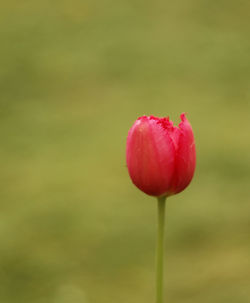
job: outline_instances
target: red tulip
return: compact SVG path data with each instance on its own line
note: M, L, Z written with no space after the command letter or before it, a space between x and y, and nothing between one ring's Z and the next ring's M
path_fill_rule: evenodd
M159 118L152 116L143 116L137 119L129 131L127 140L126 157L128 171L133 183L142 191L149 195L156 196L168 196L179 193L186 188L191 181L194 173L196 162L195 142L191 125L184 114L180 114L181 122L178 127L174 126L172 121L167 118Z

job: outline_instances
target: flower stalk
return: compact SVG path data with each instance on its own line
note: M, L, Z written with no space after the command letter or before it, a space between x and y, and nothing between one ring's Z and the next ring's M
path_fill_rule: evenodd
M164 234L165 216L165 212L166 196L162 197L158 197L158 223L157 240L156 261L156 303L163 303L163 294L164 272Z

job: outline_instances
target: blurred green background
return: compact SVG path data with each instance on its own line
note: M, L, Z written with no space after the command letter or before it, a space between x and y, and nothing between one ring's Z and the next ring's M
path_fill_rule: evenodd
M186 191L168 200L167 207L165 281L166 302L177 303L250 303L250 139L250 57L249 20L250 2L229 0L151 1L130 0L16 1L1 2L0 19L0 118L1 124L0 165L1 169L0 198L0 303L154 303L154 282L156 211L156 200L143 194L132 185L125 166L125 143L128 130L137 117L146 114L169 116L177 123L181 112L187 112L195 133L197 149L197 168L194 180Z

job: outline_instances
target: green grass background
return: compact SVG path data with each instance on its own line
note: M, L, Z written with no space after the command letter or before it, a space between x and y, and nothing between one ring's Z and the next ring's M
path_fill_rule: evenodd
M156 200L143 194L132 185L125 166L125 143L128 130L137 117L146 114L169 116L177 123L181 112L187 112L195 133L197 149L197 168L194 180L186 191L169 199L167 205L165 280L166 303L248 303L250 299L250 121L250 76L249 1L220 0L158 1L125 0L19 1L12 0L1 3L0 18L0 206L0 303L154 303L154 280L156 216Z

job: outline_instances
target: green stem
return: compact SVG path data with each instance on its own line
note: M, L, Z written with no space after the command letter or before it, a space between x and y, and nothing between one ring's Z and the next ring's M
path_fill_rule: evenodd
M156 303L163 303L163 286L164 266L164 232L165 212L165 207L166 197L158 197L158 233L157 237L156 268Z

